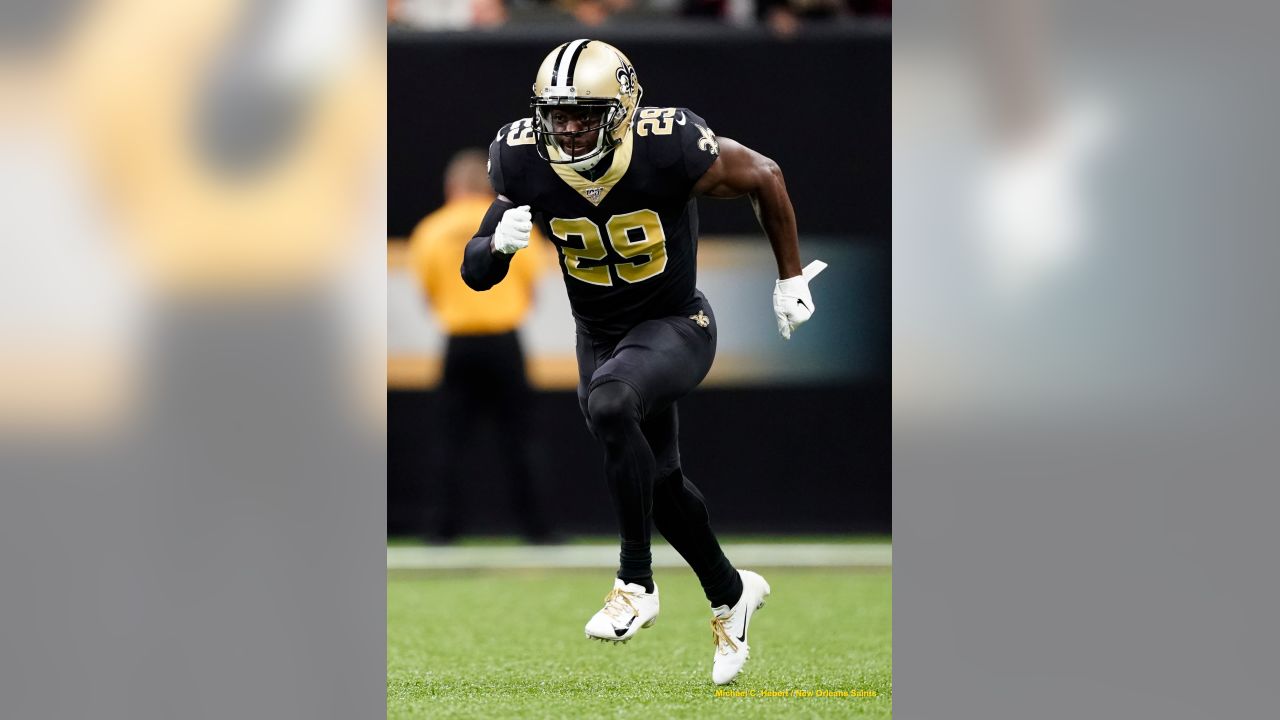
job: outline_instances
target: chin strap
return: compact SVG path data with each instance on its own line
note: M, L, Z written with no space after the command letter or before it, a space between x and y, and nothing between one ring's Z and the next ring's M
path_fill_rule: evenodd
M597 145L595 149L596 154L590 158L566 164L575 171L582 172L590 170L595 167L611 152L612 148L604 149L604 131L602 130L597 140ZM560 148L557 141L555 148L562 157L566 154Z
M580 172L584 172L593 168L601 162L614 148L606 146L606 135L609 131L608 127L602 127L597 138L597 144L594 150L596 154L589 158L577 161L564 163L571 169ZM554 137L548 137L547 141L542 144L546 151L546 157L559 162L567 155Z
M594 169L601 163L608 154L608 152L601 152L589 159L568 164L568 167L580 173L584 173Z

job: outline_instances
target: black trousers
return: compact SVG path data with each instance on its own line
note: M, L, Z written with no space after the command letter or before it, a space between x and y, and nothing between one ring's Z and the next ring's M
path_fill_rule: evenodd
M496 335L449 336L445 357L442 382L439 389L440 402L439 429L435 446L435 489L432 500L434 511L433 532L441 539L452 538L462 531L462 489L468 475L465 468L460 467L463 448L472 440L482 443L485 452L495 454L501 462L509 487L508 499L525 535L535 539L545 537L550 529L543 513L533 473L535 462L533 452L536 429L531 419L532 399L525 372L524 357L515 331ZM478 428L485 417L492 418L496 436L479 436Z
M679 457L677 400L692 391L707 374L714 358L717 338L713 309L700 292L692 304L679 314L642 322L620 337L599 337L580 327L576 340L579 371L578 399L589 428L604 448L606 477L619 526L621 542L619 579L646 585L652 582L650 537L652 523L691 566L713 606L736 603L742 589L739 576L722 551L711 529L704 496L683 473Z

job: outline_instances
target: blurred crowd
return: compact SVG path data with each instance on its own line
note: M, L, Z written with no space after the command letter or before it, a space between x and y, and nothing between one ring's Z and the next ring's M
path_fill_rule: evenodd
M492 29L513 22L574 22L589 27L638 21L683 18L719 21L741 27L762 25L781 35L791 35L809 22L824 22L852 17L871 17L888 19L892 12L892 0L388 0L388 22L393 25L430 30Z

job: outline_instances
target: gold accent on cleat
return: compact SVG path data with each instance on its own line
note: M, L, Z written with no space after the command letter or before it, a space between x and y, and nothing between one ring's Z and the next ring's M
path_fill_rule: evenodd
M604 598L604 606L603 613L613 619L616 625L629 616L632 620L627 624L628 628L640 614L638 609L630 598L632 594L621 588L615 587L608 592ZM585 632L587 638L614 644L624 644L630 640L639 629L651 627L656 621L656 615L638 627L633 629L628 637L602 637ZM613 602L618 599L622 602Z
M631 609L632 617L638 617L639 613L629 598L629 594L619 588L614 588L605 596L604 601L606 605L615 599L620 599Z
M727 618L713 617L711 621L711 625L713 636L713 645L718 648L723 644L728 646L732 650L737 650L737 646L733 639L726 630L725 625Z

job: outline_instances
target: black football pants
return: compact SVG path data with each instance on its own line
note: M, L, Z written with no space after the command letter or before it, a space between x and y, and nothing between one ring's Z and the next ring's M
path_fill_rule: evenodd
M704 497L682 472L678 444L678 419L676 401L694 389L710 369L716 346L716 329L712 309L700 292L687 313L642 322L620 338L596 338L579 329L577 340L579 375L578 399L589 427L604 448L606 478L619 524L621 540L619 579L644 585L652 584L650 525L651 521L694 570L711 605L734 604L742 592L740 577L722 551L711 528Z

